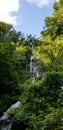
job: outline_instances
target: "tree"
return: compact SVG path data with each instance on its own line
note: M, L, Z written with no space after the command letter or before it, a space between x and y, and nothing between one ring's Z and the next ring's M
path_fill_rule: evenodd
M14 29L12 24L10 24L3 22L0 21L0 42L6 42L4 41L9 42L13 42L17 43L17 41L23 38L23 36L21 32L18 32Z
M9 115L13 120L14 118L12 126L12 130L16 129L16 130L20 129L27 130L39 130L37 129L42 130L52 130L50 129L59 130L57 129L62 130L63 128L63 89L62 91L61 87L63 83L63 72L47 72L44 76L44 77L43 81L37 82L33 84L34 83L30 83L25 86L25 90L23 94L21 95L20 99L22 103L22 107L21 105L18 110L15 112L10 112ZM24 125L24 129L23 127Z
M27 71L26 67L28 64L28 69L29 67L30 62L30 58L32 51L31 53L31 48L29 44L26 40L20 40L20 42L16 43L19 45L16 46L15 57L16 62L15 67L16 70L19 76L20 82L23 83L25 79L25 82L28 78L29 79L30 74L29 73L29 68Z
M21 34L22 33L17 32L14 30L12 25L6 23L0 22L1 26L0 24L1 29L0 34L1 32L0 39L0 106L1 104L0 113L1 115L1 112L5 111L11 104L18 100L19 95L20 95L23 90L23 87L22 89L21 84L29 78L29 73L26 69L26 64L29 64L31 52L31 48L27 41L25 39ZM5 101L4 99L5 97Z
M47 17L45 19L45 25L46 29L41 32L41 39L39 40L42 44L40 46L38 45L39 46L35 48L34 52L35 58L38 62L41 67L42 70L45 71L49 70L51 71L53 70L60 71L58 70L62 71L63 69L63 50L62 52L63 44L63 15L62 17L63 13L63 5L62 7L63 2L60 0L59 1L54 3L54 11L52 15L53 16Z
M14 102L18 99L17 96L18 98L19 88L19 80L17 71L15 69L15 63L14 56L14 52L16 48L14 44L10 43L4 43L6 42L1 43L0 41L0 103L1 107L0 109L0 113L6 109L8 109L6 108L12 104L12 102ZM4 99L5 97L5 101Z

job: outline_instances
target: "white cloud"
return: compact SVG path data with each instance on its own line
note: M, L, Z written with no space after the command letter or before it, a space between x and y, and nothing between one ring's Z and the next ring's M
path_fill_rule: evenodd
M32 4L32 3L37 5L37 6L41 8L43 6L48 4L50 0L25 0L29 3Z
M19 0L0 0L0 21L6 21L4 22L15 24L16 23L16 19L17 17L16 16L12 16L11 14L13 11L16 12L19 10Z

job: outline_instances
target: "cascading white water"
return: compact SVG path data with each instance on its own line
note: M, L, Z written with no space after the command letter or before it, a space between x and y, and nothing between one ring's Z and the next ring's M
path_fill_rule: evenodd
M31 42L30 44L32 48L32 54L30 58L30 76L32 79L33 84L35 80L36 79L34 78L39 76L37 69L37 68L34 64L34 59L33 52L34 44Z
M11 105L9 109L1 116L3 117L0 117L0 130L11 130L12 123L12 119L11 121L9 117L7 114L9 112L15 109L16 109L21 106L21 102L17 101L19 102L14 103L16 104Z
M12 123L9 123L5 125L5 121L2 125L1 130L11 130Z
M34 69L33 64L33 56L31 56L30 59L30 72L33 72L33 67Z

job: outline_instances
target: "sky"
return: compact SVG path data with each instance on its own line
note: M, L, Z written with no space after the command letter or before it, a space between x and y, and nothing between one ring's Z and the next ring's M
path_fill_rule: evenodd
M31 34L34 36L35 36L39 37L40 35L40 33L43 29L44 24L44 20L46 16L51 16L53 11L53 6L54 0L0 0L0 21L5 21L3 22L11 23L14 27L16 31L20 31L26 35L27 33L28 35Z

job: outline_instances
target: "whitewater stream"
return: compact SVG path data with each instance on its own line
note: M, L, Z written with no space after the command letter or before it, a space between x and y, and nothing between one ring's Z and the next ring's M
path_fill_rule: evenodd
M16 109L21 106L21 102L17 101L19 102L14 103L16 104L11 105L9 109L8 108L6 112L4 112L4 113L0 118L0 130L11 130L12 122L12 118L11 120L8 114L7 116L7 113L15 109Z

